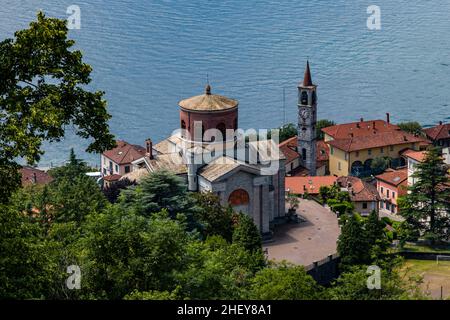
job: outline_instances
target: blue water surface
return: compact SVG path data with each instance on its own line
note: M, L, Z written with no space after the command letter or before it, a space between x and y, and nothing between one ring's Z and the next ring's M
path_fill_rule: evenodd
M26 27L40 8L50 16L67 18L66 9L71 5L78 5L81 10L81 30L70 30L70 34L84 54L84 60L94 67L92 89L105 90L112 119L110 121L111 130L118 138L141 144L148 136L157 142L170 134L178 125L178 100L202 93L208 75L214 92L238 99L240 103L240 128L269 128L296 121L296 86L303 76L306 59L310 58L314 81L319 87L319 117L341 122L353 121L363 117L367 119L384 118L386 112L390 112L392 121L416 120L427 126L450 118L450 0L411 1L293 0L276 1L208 0L191 1L181 0L152 1L136 0L59 0L37 1L0 0L0 39L13 36L14 31ZM46 153L40 165L59 164L67 157L70 148L74 148L79 155L95 165L100 156L83 153L87 143L81 140L69 129L66 138L61 143L44 145ZM381 30L373 31L367 29L367 7L374 4L381 8ZM285 110L283 106L283 88L285 92Z

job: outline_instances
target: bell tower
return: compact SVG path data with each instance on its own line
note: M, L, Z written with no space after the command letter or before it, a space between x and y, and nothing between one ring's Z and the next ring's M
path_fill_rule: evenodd
M317 96L316 92L317 86L312 83L309 61L307 61L303 82L298 85L298 153L299 151L302 166L308 169L310 176L316 176L316 140L317 104Z

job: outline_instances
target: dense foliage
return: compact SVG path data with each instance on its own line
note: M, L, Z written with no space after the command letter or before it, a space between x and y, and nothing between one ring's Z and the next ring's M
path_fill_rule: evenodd
M322 129L328 127L336 125L337 124L333 121L325 119L320 119L322 120L318 120L316 124L316 133L317 139L322 140L324 139L324 134L322 131Z
M401 214L405 219L403 226L405 235L410 239L416 239L421 236L433 242L445 241L450 239L450 219L448 213L450 210L450 196L449 179L447 175L447 168L438 148L430 148L423 161L417 164L416 170L412 177L415 181L414 185L409 188L409 193L399 200L399 205Z
M110 117L106 110L106 103L103 97L103 92L92 92L84 89L90 82L91 67L82 61L82 52L72 49L75 42L67 38L68 31L65 20L44 17L44 13L39 13L36 21L31 23L28 29L17 31L12 39L6 39L0 42L0 112L1 116L0 127L0 202L5 203L14 190L18 189L20 182L18 171L17 158L25 158L29 164L38 161L43 152L42 143L46 141L59 141L63 136L68 125L74 125L76 134L83 138L90 138L91 143L86 150L90 152L101 152L113 146L114 142L107 123Z
M397 124L400 128L402 130L409 133L420 136L424 136L424 134L422 130L422 127L420 123L413 121L409 121L411 122L402 122Z

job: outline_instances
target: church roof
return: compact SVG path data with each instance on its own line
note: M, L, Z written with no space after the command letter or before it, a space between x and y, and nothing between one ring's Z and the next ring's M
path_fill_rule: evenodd
M183 161L182 157L177 153L172 153L168 154L164 154L158 155L152 159L145 157L145 160L149 165L152 171L166 170L178 175L185 174L187 173L187 165Z
M235 169L241 165L237 160L227 157L223 156L214 160L199 171L199 175L208 180L212 182L220 178L229 172Z
M133 181L138 183L142 181L141 180L149 174L149 171L145 168L138 168L124 175L120 178L120 180L129 179L127 180Z
M222 111L232 109L238 107L238 101L221 95L211 94L211 88L208 84L206 88L204 94L196 96L186 99L180 101L179 106L183 109L193 111Z
M309 61L307 61L307 64L304 76L303 84L301 85L306 86L313 86L311 74L310 70Z

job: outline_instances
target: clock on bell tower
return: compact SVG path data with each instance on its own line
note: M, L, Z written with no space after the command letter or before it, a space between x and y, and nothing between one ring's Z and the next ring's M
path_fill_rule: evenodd
M312 83L309 61L307 61L303 82L298 85L298 148L302 166L308 169L310 176L316 176L316 139L317 141L316 133L317 111L317 96L316 92L317 86Z

